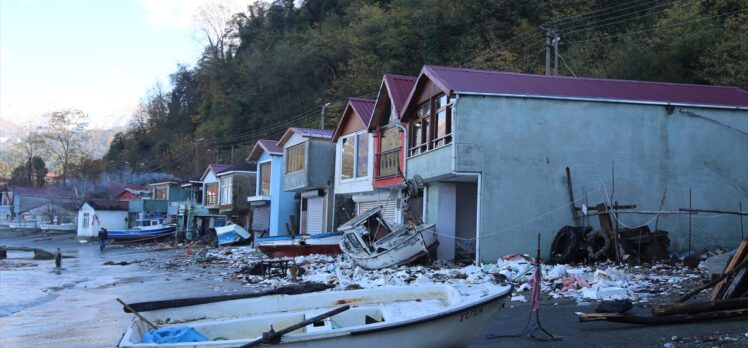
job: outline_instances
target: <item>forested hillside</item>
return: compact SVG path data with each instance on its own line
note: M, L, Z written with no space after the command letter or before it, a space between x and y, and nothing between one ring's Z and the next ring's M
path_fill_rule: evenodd
M482 1L422 0L367 1L363 0L286 0L251 6L243 13L236 14L228 25L214 31L201 59L192 67L175 67L169 88L156 86L148 93L127 132L116 135L104 160L137 163L136 171L173 173L184 178L195 176L208 162L240 162L258 137L276 138L289 126L318 126L322 104L333 103L326 110L326 128L333 127L348 96L374 96L384 73L416 75L423 64L471 67L540 74L545 70L545 41L541 26L560 36L560 75L726 85L748 87L748 0L639 0L635 1L593 0L544 1L492 0Z

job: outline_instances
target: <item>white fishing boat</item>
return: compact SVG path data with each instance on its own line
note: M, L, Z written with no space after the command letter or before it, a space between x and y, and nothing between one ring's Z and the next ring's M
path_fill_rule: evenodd
M249 233L242 227L231 222L223 226L213 228L215 229L219 245L226 245L236 243L250 238Z
M23 221L21 222L12 222L8 223L8 227L13 230L18 231L35 231L39 229L41 224L49 223L49 221Z
M366 269L379 269L397 265L405 265L428 255L434 251L438 245L435 224L422 224L416 227L403 225L391 226L381 215L381 206L366 211L337 228L344 234L340 244L341 250L360 266Z
M143 320L136 317L121 339L118 347L241 347L250 344L271 343L286 347L350 348L379 346L386 347L467 347L504 304L513 286L488 284L469 288L470 293L461 293L450 285L433 285L393 287L346 291L333 291L291 295L277 295L139 312L145 319L168 330L177 327L189 327L204 337L204 341L162 344L144 343L141 338L151 330Z
M39 227L43 232L48 233L58 233L75 232L77 227L76 223L63 223L57 224L51 223L53 224L40 224Z

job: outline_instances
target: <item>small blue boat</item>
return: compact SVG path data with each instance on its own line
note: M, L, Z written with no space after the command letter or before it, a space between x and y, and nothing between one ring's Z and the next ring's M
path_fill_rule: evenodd
M151 219L137 220L138 225L132 228L123 230L108 230L108 238L114 240L127 240L131 241L136 240L141 240L154 239L173 235L176 230L176 224L165 224L163 218L153 218Z

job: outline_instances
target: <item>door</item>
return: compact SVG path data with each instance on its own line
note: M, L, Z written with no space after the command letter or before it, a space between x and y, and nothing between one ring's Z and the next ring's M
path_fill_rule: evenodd
M270 207L268 206L263 206L261 207L257 207L253 209L252 224L252 230L259 231L269 231Z
M304 219L306 223L306 227L304 231L309 234L324 233L324 197L313 197L311 198L307 198L307 206L306 213Z

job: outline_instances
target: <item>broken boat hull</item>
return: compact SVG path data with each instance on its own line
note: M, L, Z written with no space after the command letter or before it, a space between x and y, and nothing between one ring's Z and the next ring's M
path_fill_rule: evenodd
M264 238L258 238L255 243L256 248L268 256L274 258L304 256L314 254L336 255L343 253L339 245L341 238L341 233L326 233L322 234L310 235L303 238L293 238L289 236L283 236Z
M166 344L140 344L140 339L148 328L141 320L136 318L123 336L119 347L236 347L259 338L272 327L277 331L346 304L350 305L351 309L282 336L278 345L285 347L343 347L347 348L381 346L404 347L466 347L472 342L500 308L511 293L512 285L497 286L492 285L483 293L462 296L454 287L446 285L428 285L417 287L387 287L361 290L328 292L296 295L278 295L140 313L150 321L162 322L168 318L176 325L191 327L209 339L205 342Z
M219 245L227 245L235 243L249 239L250 237L249 233L245 229L238 225L231 223L227 225L213 228L215 229Z

